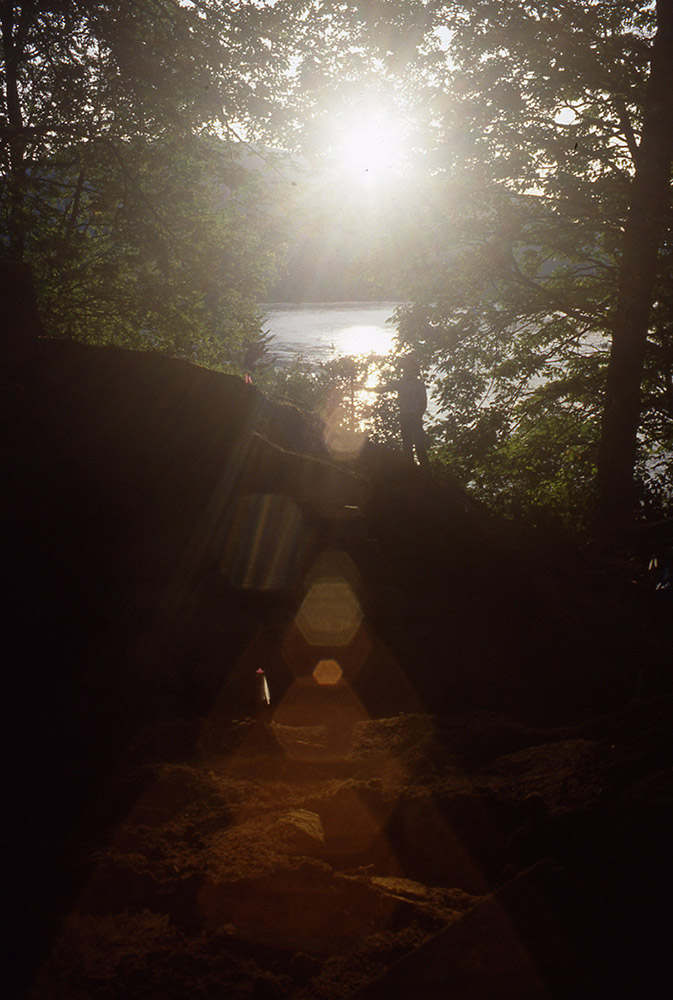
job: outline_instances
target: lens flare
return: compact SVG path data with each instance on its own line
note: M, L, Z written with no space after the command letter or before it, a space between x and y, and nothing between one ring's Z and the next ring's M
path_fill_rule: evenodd
M338 662L333 659L324 659L319 661L313 671L313 677L318 684L324 686L332 686L338 684L344 674Z
M357 418L355 410L355 397L349 402L345 401L339 405L331 407L324 417L324 427L323 436L325 444L333 460L351 460L357 457L365 445L367 439L364 430L357 426Z
M363 618L362 610L356 597L349 585L344 580L319 580L312 585L296 616L296 623L308 643L317 646L346 646L353 640Z
M295 503L288 497L272 494L252 494L242 496L239 500L228 530L221 562L221 570L227 582L233 587L266 591L282 589L292 583L301 558L304 534L302 517Z
M337 549L324 549L317 555L307 576L307 584L311 584L317 581L327 579L340 579L350 585L353 590L357 592L362 584L360 573L352 559L347 552Z

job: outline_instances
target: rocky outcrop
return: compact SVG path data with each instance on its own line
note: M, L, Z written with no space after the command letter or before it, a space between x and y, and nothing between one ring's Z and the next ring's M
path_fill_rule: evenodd
M354 994L399 959L399 997L417 950L441 933L437 950L456 958L435 969L460 995L491 996L524 977L525 961L509 971L504 957L515 947L496 915L506 900L528 911L535 863L552 856L559 866L544 892L564 887L580 907L585 885L601 888L603 917L619 896L619 871L628 872L623 914L635 907L641 929L633 970L653 933L650 900L672 883L667 861L671 711L665 706L619 728L608 712L662 692L639 681L650 660L670 663L671 635L662 607L622 586L606 586L580 560L495 519L447 475L430 476L369 445L347 461L332 461L318 424L236 378L156 355L37 339L30 358L6 373L2 403L5 488L0 499L6 557L9 738L21 761L11 776L9 856L22 876L10 900L16 964L29 978L58 932L59 943L35 999L195 995L339 1000ZM564 983L550 935L531 950L563 994ZM271 706L255 702L257 671L269 679ZM474 972L481 955L494 976ZM562 930L561 950L575 945Z

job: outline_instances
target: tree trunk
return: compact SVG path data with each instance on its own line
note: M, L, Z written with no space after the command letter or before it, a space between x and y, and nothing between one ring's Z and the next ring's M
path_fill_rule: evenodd
M9 153L8 199L7 220L9 240L9 254L14 260L23 261L25 245L24 224L24 207L26 174L25 157L26 143L19 85L19 68L23 54L26 33L31 12L8 0L0 5L0 22L2 41L2 65L5 88L5 107L9 126L7 142Z
M657 7L657 33L653 44L650 74L645 96L642 130L620 265L617 309L613 325L611 352L607 375L597 473L597 529L603 533L629 522L634 516L636 504L634 473L641 408L641 386L650 314L654 292L658 252L669 217L670 206L671 166L673 158L673 4L668 0L659 0Z

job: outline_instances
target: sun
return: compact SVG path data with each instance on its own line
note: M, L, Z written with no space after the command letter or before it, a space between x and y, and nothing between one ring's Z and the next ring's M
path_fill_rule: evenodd
M407 132L403 120L389 110L367 109L345 115L338 121L333 145L336 166L348 175L367 185L377 185L399 173L406 154Z

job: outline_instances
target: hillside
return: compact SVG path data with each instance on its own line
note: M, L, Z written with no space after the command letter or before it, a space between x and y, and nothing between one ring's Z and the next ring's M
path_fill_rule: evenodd
M665 914L673 876L669 844L673 796L672 605L646 579L647 551L620 563L593 559L492 517L448 476L432 477L404 465L397 454L366 444L338 462L315 421L234 378L156 355L38 339L30 354L7 363L2 374L3 523L5 527L8 740L11 975L16 994L36 1000L175 997L295 998L580 997L629 986L633 995L658 996L671 990ZM263 707L257 696L260 668L268 681L272 704Z

